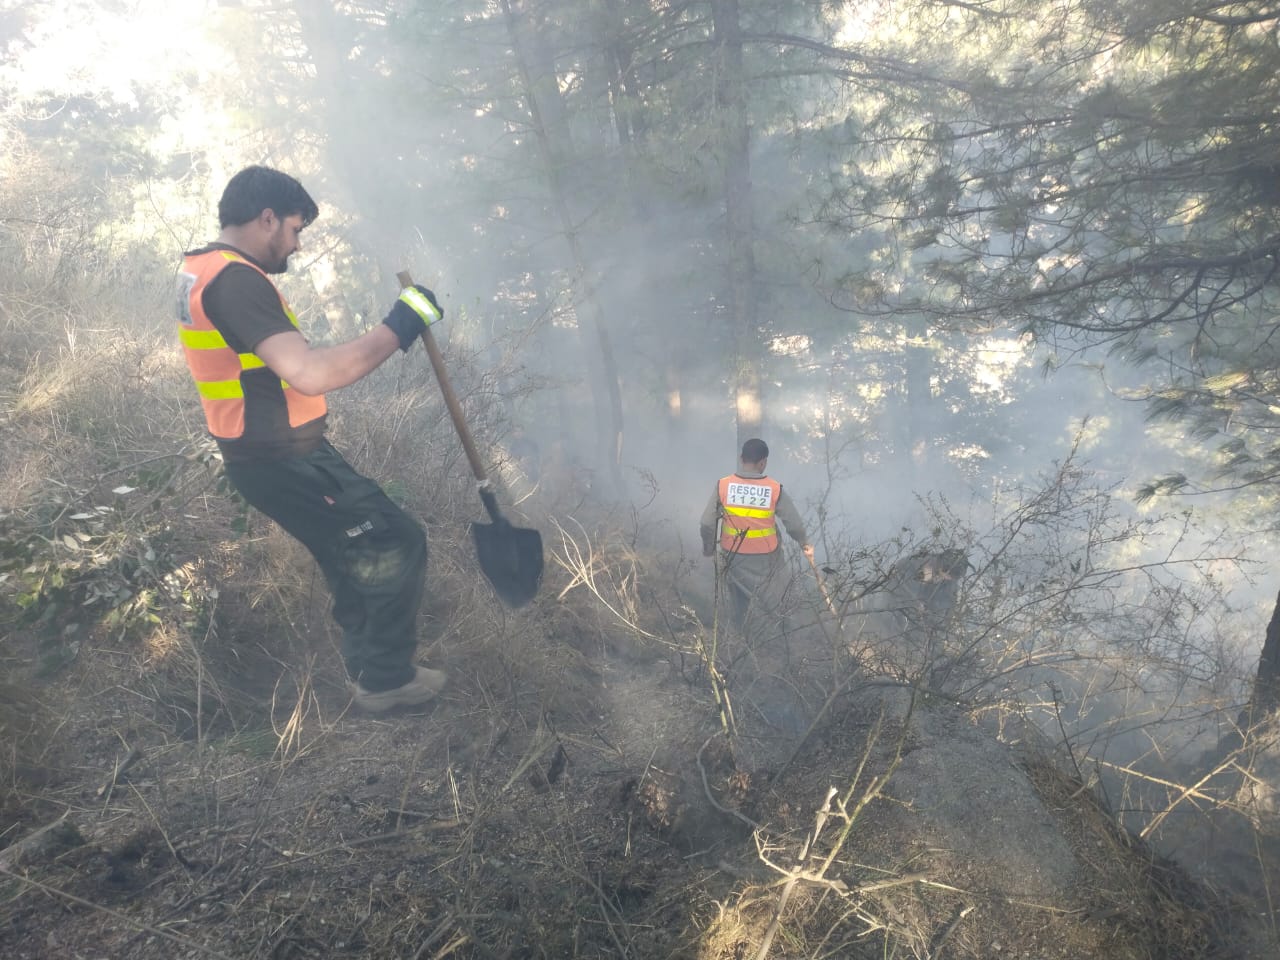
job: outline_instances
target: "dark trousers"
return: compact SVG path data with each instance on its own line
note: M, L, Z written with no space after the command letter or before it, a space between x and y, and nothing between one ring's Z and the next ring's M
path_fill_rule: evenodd
M247 502L276 522L310 551L324 574L333 599L332 615L343 631L342 650L349 676L367 690L378 691L400 686L414 677L413 658L417 643L417 615L424 594L428 552L425 534L418 522L388 498L376 482L357 473L327 441L313 453L294 459L227 464L227 475Z
M763 620L773 616L777 605L776 588L779 575L783 568L781 550L776 550L766 554L746 554L721 550L718 555L718 569L727 596L730 621L735 628L745 631L752 620Z

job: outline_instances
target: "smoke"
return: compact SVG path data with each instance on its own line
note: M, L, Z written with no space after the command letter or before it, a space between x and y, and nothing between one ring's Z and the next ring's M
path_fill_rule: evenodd
M320 336L345 336L375 321L394 295L393 273L406 267L438 292L447 311L442 337L494 442L509 449L518 434L538 452L539 476L559 510L599 507L634 511L644 547L658 557L698 555L698 518L719 477L735 470L739 448L733 398L738 345L747 332L759 337L769 469L804 515L821 562L857 573L860 550L873 557L924 544L966 547L975 566L960 600L992 616L996 584L1041 598L1079 562L1087 574L1105 543L1107 570L1176 570L1178 575L1126 579L1120 617L1115 592L1084 584L1091 635L1054 638L1083 656L1122 640L1170 668L1105 696L1086 693L1092 680L1059 672L1026 673L1042 693L1051 680L1077 704L1062 720L1070 734L1121 763L1141 756L1152 734L1117 728L1122 719L1153 715L1181 722L1177 668L1214 695L1237 696L1246 676L1214 677L1211 666L1140 645L1159 627L1151 603L1186 614L1185 596L1205 606L1186 636L1228 666L1255 657L1270 596L1237 560L1271 551L1268 537L1235 544L1232 518L1201 498L1194 523L1181 510L1137 506L1132 492L1186 455L1183 439L1146 423L1140 374L1098 358L1065 360L1011 331L959 332L849 314L831 304L831 276L863 266L858 239L809 228L806 175L788 147L762 133L754 184L758 205L758 332L731 329L724 271L723 209L711 165L670 170L659 147L639 160L607 145L611 120L587 112L561 118L575 148L547 157L508 60L508 38L500 18L460 23L407 16L394 31L336 6L299 4L300 18L255 9L145 2L119 17L99 3L67 3L29 12L0 69L0 82L30 133L52 136L54 114L73 98L129 112L148 132L129 209L116 217L174 256L209 214L226 178L244 163L269 161L299 176L326 207L292 285L313 288L306 320L328 319ZM1108 506L1107 526L1072 528L1063 509L1018 533L1024 569L1008 572L1009 530L1068 460ZM623 397L622 422L613 424L599 378L615 376ZM1066 628L1047 617L1023 625L1026 638ZM616 477L601 449L621 449ZM710 572L704 564L695 585L710 592ZM564 76L565 92L592 79ZM602 319L613 366L594 325ZM618 426L620 448L600 442Z

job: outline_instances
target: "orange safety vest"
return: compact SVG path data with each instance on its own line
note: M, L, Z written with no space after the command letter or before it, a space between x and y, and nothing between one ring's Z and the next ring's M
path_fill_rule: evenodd
M745 478L734 473L719 480L718 493L722 514L720 547L727 552L742 554L766 554L777 550L780 543L776 527L775 514L776 506L782 490L781 484L767 477L757 478Z
M178 316L179 334L186 360L200 396L210 433L215 439L234 440L243 436L245 425L245 402L241 376L244 371L265 367L265 363L254 353L238 353L231 348L204 311L202 300L204 290L231 262L243 263L267 276L259 267L232 250L216 249L184 258L184 270L179 275L180 290ZM324 396L305 396L282 380L281 385L291 427L297 427L323 416L327 409ZM281 294L281 306L294 326L298 326L297 318Z

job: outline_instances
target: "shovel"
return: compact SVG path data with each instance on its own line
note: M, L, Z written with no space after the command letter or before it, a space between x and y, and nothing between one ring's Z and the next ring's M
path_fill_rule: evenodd
M835 606L830 596L825 582L813 557L807 557L812 570L820 592L830 613L839 620L839 615Z
M447 376L442 355L428 326L421 335L441 389L446 406L463 446L468 461L478 485L479 494L492 523L473 522L470 526L481 569L501 599L511 607L519 607L533 599L539 588L544 565L542 538L537 530L514 527L500 512L497 501L463 416L462 410ZM396 274L402 288L414 285L407 270Z

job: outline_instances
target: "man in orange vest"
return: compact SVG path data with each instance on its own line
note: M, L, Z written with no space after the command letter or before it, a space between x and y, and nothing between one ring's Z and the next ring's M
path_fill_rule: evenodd
M298 328L297 319L269 276L286 272L289 257L300 250L300 232L318 216L318 207L296 179L276 170L254 165L236 174L228 183L218 205L221 232L215 242L185 254L179 277L178 334L203 407L209 431L221 449L228 478L245 500L297 539L313 554L329 585L355 705L373 713L429 702L445 685L445 673L414 664L418 611L424 595L427 560L426 534L416 520L390 500L375 481L357 473L325 438L326 393L359 381L398 351L406 351L442 312L432 292L424 287L406 288L384 321L350 342L312 347Z
M803 520L790 498L785 495L781 484L765 474L769 452L765 441L749 438L742 447L739 471L720 479L701 517L700 528L704 556L716 554L718 524L720 553L719 564L729 591L731 617L738 627L744 627L753 603L771 606L767 593L769 585L782 566L781 541L776 527L779 520L789 536L801 544L805 556L812 559L814 551L808 540Z

